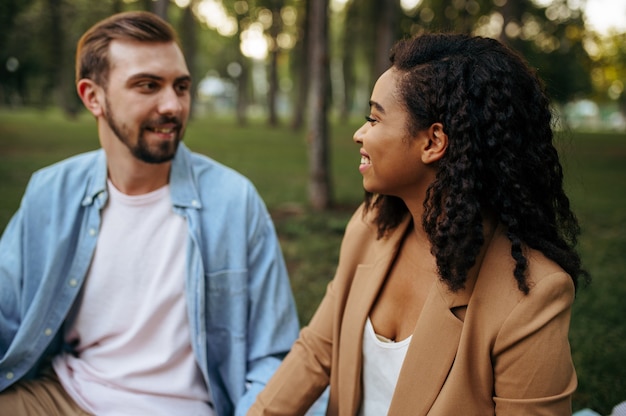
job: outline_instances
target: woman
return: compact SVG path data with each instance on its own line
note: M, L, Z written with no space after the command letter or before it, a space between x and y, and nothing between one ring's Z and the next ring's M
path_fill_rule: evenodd
M360 149L365 201L348 224L341 249L338 269L314 317L254 405L249 414L302 414L330 384L328 415L571 415L571 396L577 384L568 341L570 314L578 278L586 276L574 247L579 228L562 186L562 170L552 140L550 105L540 81L519 56L495 40L454 34L431 34L399 42L391 52L391 68L378 79L371 96L369 117L353 137Z

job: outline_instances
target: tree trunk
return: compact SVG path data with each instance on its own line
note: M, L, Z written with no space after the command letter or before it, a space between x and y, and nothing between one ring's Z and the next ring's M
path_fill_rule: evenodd
M527 0L519 0L514 2L510 1L505 2L503 6L500 7L499 11L503 18L503 28L498 39L503 43L512 46L517 47L517 43L508 38L505 31L508 24L512 23L516 23L522 27L522 17L525 12L531 8Z
M142 10L148 11L152 11L153 9L153 0L141 0L140 2Z
M244 57L239 49L239 44L238 47L238 55L237 62L239 63L241 70L239 75L237 78L237 91L236 114L237 123L242 126L247 124L247 110L249 102L249 95L248 93L250 72L248 64L245 57Z
M46 85L44 88L48 90L47 97L54 97L57 88L61 83L61 79L60 75L62 69L64 36L63 31L61 7L61 0L48 0L46 3L48 10L46 24L48 27L48 34L46 44L46 63L48 67Z
M346 15L346 18L343 30L343 47L342 70L344 94L342 106L339 113L342 122L348 122L354 101L355 85L355 67L354 63L355 59L355 45L357 44L358 32L358 23L357 7L353 3L349 3Z
M59 106L63 111L65 115L74 118L79 108L75 99L74 78L71 71L65 71L65 68L71 68L72 66L70 49L67 44L67 35L64 30L65 26L64 21L63 4L62 0L48 0L46 3L48 13L47 14L47 54L48 78L45 88L48 92L46 94L53 97L53 103Z
M245 24L245 21L250 18L249 11L247 10L241 14L237 14L237 20L238 28L236 36L234 38L234 44L236 56L235 61L239 64L240 70L239 74L236 77L237 88L236 113L237 124L242 126L247 124L247 113L249 102L249 86L250 72L248 59L242 54L240 41L242 30Z
M115 13L119 13L123 11L123 0L113 0L111 4L112 13L117 14Z
M272 24L270 28L270 35L272 42L269 53L268 89L267 99L268 101L268 124L273 127L279 125L277 111L277 100L279 87L278 82L278 56L280 49L277 42L282 26L282 19L280 13L283 1L279 0L271 0Z
M170 1L168 0L155 0L152 4L151 9L153 13L154 13L163 19L167 21L169 21L168 16L168 9Z
M300 130L304 124L304 116L307 104L307 100L309 89L309 67L308 62L310 47L309 43L310 19L311 7L312 1L305 1L305 12L299 14L303 19L301 23L302 31L302 37L294 50L294 69L292 72L297 75L296 84L297 89L293 108L293 118L291 126L293 130Z
M193 110L195 107L197 92L200 81L200 75L197 66L197 53L198 49L197 26L193 11L193 7L194 1L191 1L190 3L183 11L180 28L180 34L182 47L191 76L194 81L193 84L193 90L191 96L191 106L190 117L193 117Z
M329 154L328 120L327 121L329 68L328 33L328 0L309 0L311 4L309 47L310 79L309 77L310 87L308 112L309 172L309 200L314 210L320 211L330 208L332 203L331 190Z
M390 50L397 38L397 31L401 9L398 0L378 0L376 3L378 9L376 15L376 50L375 54L373 79L375 80L384 72L389 68L389 54Z

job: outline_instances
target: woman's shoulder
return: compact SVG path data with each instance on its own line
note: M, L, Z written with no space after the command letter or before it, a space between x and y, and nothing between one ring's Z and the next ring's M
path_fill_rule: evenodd
M532 302L550 302L550 298L558 296L573 300L574 294L574 282L562 267L539 251L528 247L524 249L523 253L527 261L526 276L529 288L528 294L521 291L514 276L515 262L511 254L511 244L505 233L496 236L490 245L480 269L474 291L482 298L485 303L493 303L499 305L503 313L514 308L521 302L525 303Z

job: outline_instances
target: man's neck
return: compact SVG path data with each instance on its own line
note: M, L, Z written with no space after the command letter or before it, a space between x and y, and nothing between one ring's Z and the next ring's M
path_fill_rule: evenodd
M171 162L167 162L156 164L151 164L136 160L129 163L121 163L117 160L108 160L108 177L116 188L121 192L128 195L136 195L148 193L164 186L169 182L169 174L171 167Z

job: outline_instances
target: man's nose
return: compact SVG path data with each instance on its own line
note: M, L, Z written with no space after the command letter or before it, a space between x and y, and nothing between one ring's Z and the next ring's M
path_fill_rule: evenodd
M186 98L186 97L179 95L174 88L167 88L162 91L162 94L160 98L158 111L162 114L170 114L175 115L180 114L184 106L183 102Z

